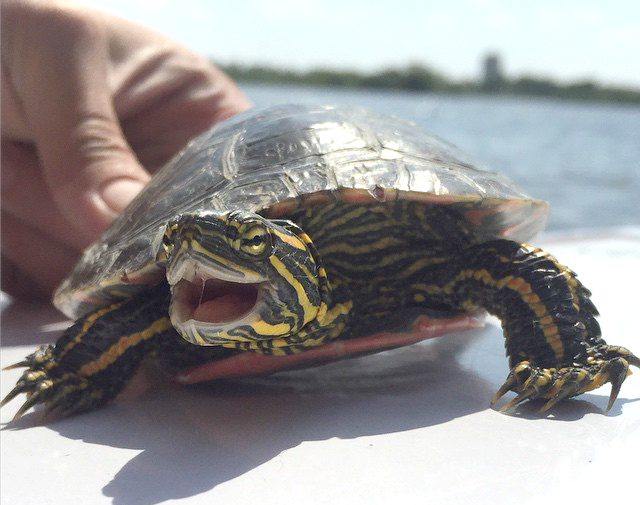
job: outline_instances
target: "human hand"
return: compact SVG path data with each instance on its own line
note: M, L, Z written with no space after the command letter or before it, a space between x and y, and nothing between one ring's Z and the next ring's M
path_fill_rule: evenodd
M88 8L64 2L7 0L2 2L2 132L1 209L2 289L15 296L48 296L76 261L82 249L97 237L145 184L152 173L160 167L190 139L214 123L247 108L250 103L227 76L202 58L162 35L122 19Z

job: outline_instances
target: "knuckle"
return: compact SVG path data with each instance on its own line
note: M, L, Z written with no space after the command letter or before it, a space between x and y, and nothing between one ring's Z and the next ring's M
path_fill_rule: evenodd
M120 131L117 123L108 114L99 112L87 113L74 127L69 135L66 145L62 148L61 159L68 160L67 164L61 165L59 170L49 173L50 181L58 185L70 184L75 187L78 183L86 187L89 181L99 181L113 176L113 172L124 175L133 175L137 168L132 159L131 151Z

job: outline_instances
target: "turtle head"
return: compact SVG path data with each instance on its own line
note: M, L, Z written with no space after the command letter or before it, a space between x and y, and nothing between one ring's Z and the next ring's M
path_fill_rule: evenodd
M171 289L172 298L169 310L172 324L185 340L197 345L214 345L242 349L260 349L286 346L305 325L326 310L325 300L328 287L324 270L318 264L314 247L305 233L292 222L268 220L256 214L242 211L185 214L171 221L166 228L158 260L166 263L166 276Z

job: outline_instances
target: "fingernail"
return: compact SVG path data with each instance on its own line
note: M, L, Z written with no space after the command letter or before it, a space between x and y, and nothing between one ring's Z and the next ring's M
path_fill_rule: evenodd
M101 187L100 196L109 208L118 214L126 207L143 188L145 184L137 180L126 178L121 178L110 181Z

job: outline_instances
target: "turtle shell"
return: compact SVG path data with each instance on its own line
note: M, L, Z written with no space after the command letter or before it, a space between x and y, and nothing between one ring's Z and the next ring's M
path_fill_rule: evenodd
M247 111L217 125L193 140L157 174L98 241L87 248L71 274L56 291L53 303L70 318L77 318L97 307L128 297L159 281L164 274L163 267L155 262L166 223L179 214L199 211L244 209L270 217L283 218L300 207L338 199L354 203L404 199L461 206L461 217L484 236L526 241L544 227L547 214L547 203L529 197L503 176L479 167L453 146L411 123L357 107L336 106L280 105Z

